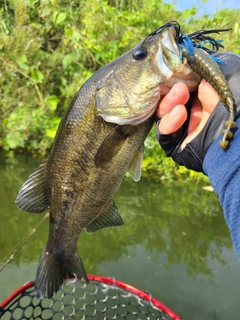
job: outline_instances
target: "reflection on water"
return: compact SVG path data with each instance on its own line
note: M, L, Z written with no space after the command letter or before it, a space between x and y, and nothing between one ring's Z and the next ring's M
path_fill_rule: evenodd
M168 306L185 319L201 320L220 319L232 319L237 318L239 308L237 294L240 283L240 263L236 258L217 198L214 193L203 191L200 184L183 182L167 183L155 182L143 179L137 184L126 178L115 198L119 211L125 222L125 226L114 228L107 228L92 234L83 233L79 242L79 251L87 272L114 277L149 292ZM15 207L14 201L19 188L28 175L40 163L35 159L22 156L7 159L2 156L0 167L0 199L1 203L0 212L1 217L0 234L0 268L27 233L31 232L43 215L28 214L20 211ZM0 274L0 301L24 282L34 279L38 260L47 238L48 230L48 221L46 220Z

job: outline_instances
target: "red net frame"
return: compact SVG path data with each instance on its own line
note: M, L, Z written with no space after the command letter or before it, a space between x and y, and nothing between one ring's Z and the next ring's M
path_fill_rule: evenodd
M182 319L169 308L146 292L138 289L137 288L113 278L94 275L88 275L89 283L93 285L97 288L96 292L100 292L103 285L104 290L114 290L123 295L123 297L129 299L128 306L128 312L122 315L112 313L107 315L106 310L105 309L99 313L94 312L93 316L67 316L66 319L148 319L180 320ZM32 315L28 317L23 316L15 315L14 317L15 308L22 308L20 300L27 297L33 299L37 299L34 295L34 282L30 281L25 284L12 293L11 295L0 304L0 319L11 319L65 319L64 312L62 317L55 318L54 312L52 316L44 318L41 313L37 316ZM65 285L61 288L67 287L68 284L75 286L81 286L81 290L87 289L87 283L77 279L70 282ZM62 295L56 299L53 298L41 300L44 301L62 301L66 293L62 288ZM142 307L136 312L131 312L132 308L129 307L136 306L137 303ZM103 301L106 303L107 299L114 298L108 295ZM39 299L39 304L35 305L39 308L42 302ZM117 310L118 306L110 307L113 310ZM142 309L145 317L138 316L141 314ZM133 302L133 297L135 297L137 301ZM54 306L50 302L49 306ZM59 311L55 311L60 315ZM75 290L74 293L70 293L75 295ZM27 308L28 304L24 307ZM90 294L94 295L94 292ZM9 316L6 316L7 312ZM83 310L82 314L84 314Z

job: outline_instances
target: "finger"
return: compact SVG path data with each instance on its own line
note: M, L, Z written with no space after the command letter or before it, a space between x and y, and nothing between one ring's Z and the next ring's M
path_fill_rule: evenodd
M177 105L183 105L188 101L189 97L189 92L187 86L183 83L179 82L173 86L169 93L163 97L160 102L157 111L157 115L160 119L161 118L168 113Z
M203 110L202 107L201 103L195 95L193 102L192 103L190 118L188 130L188 134L189 134L197 128L195 127L198 127L201 121L202 117Z
M183 125L187 118L187 111L184 105L177 105L168 113L164 116L162 118L160 122L159 123L159 131L163 134L170 134L175 132L176 131Z
M198 135L204 127L212 112L216 106L219 100L219 96L212 86L203 78L198 89L198 97L194 98L191 110L190 121L189 123L188 134L182 143L181 148L182 149Z
M218 103L220 98L218 94L210 84L204 79L203 78L198 88L198 98L202 104L204 110L210 113L212 112Z

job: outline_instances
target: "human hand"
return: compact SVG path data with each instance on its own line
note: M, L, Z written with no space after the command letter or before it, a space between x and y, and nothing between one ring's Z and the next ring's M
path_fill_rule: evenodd
M192 98L189 93L187 87L182 83L176 84L168 94L161 99L157 112L157 116L161 119L157 125L157 138L166 155L172 157L175 162L188 168L197 171L203 172L203 162L208 149L221 134L224 127L224 122L229 120L229 112L227 107L223 105L214 89L203 79L199 86L197 94ZM232 53L217 53L216 56L226 63L219 65L227 81L232 92L235 103L235 120L240 116L240 96L239 92L240 62L239 56Z
M162 98L159 104L157 111L157 116L162 119L158 124L158 130L163 134L167 135L171 134L175 132L182 127L186 120L187 120L188 112L185 106L189 99L190 95L187 86L183 83L178 83L174 85L170 92ZM201 131L204 127L212 112L215 108L219 100L219 96L212 86L204 79L202 79L197 92L194 98L191 106L191 110L188 127L187 135L182 142L179 149L183 150L187 143L193 140Z

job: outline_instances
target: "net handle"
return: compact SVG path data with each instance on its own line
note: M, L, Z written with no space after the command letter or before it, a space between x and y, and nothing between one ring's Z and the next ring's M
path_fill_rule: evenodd
M122 289L130 292L136 295L149 302L154 306L164 312L174 320L182 320L182 318L181 318L170 309L162 303L147 293L121 281L117 280L113 278L96 275L94 275L88 274L87 276L90 281L94 281L111 285L114 285ZM20 287L16 290L7 298L1 303L0 304L0 311L2 308L2 310L20 294L27 290L28 289L33 287L34 285L34 281L29 281Z

